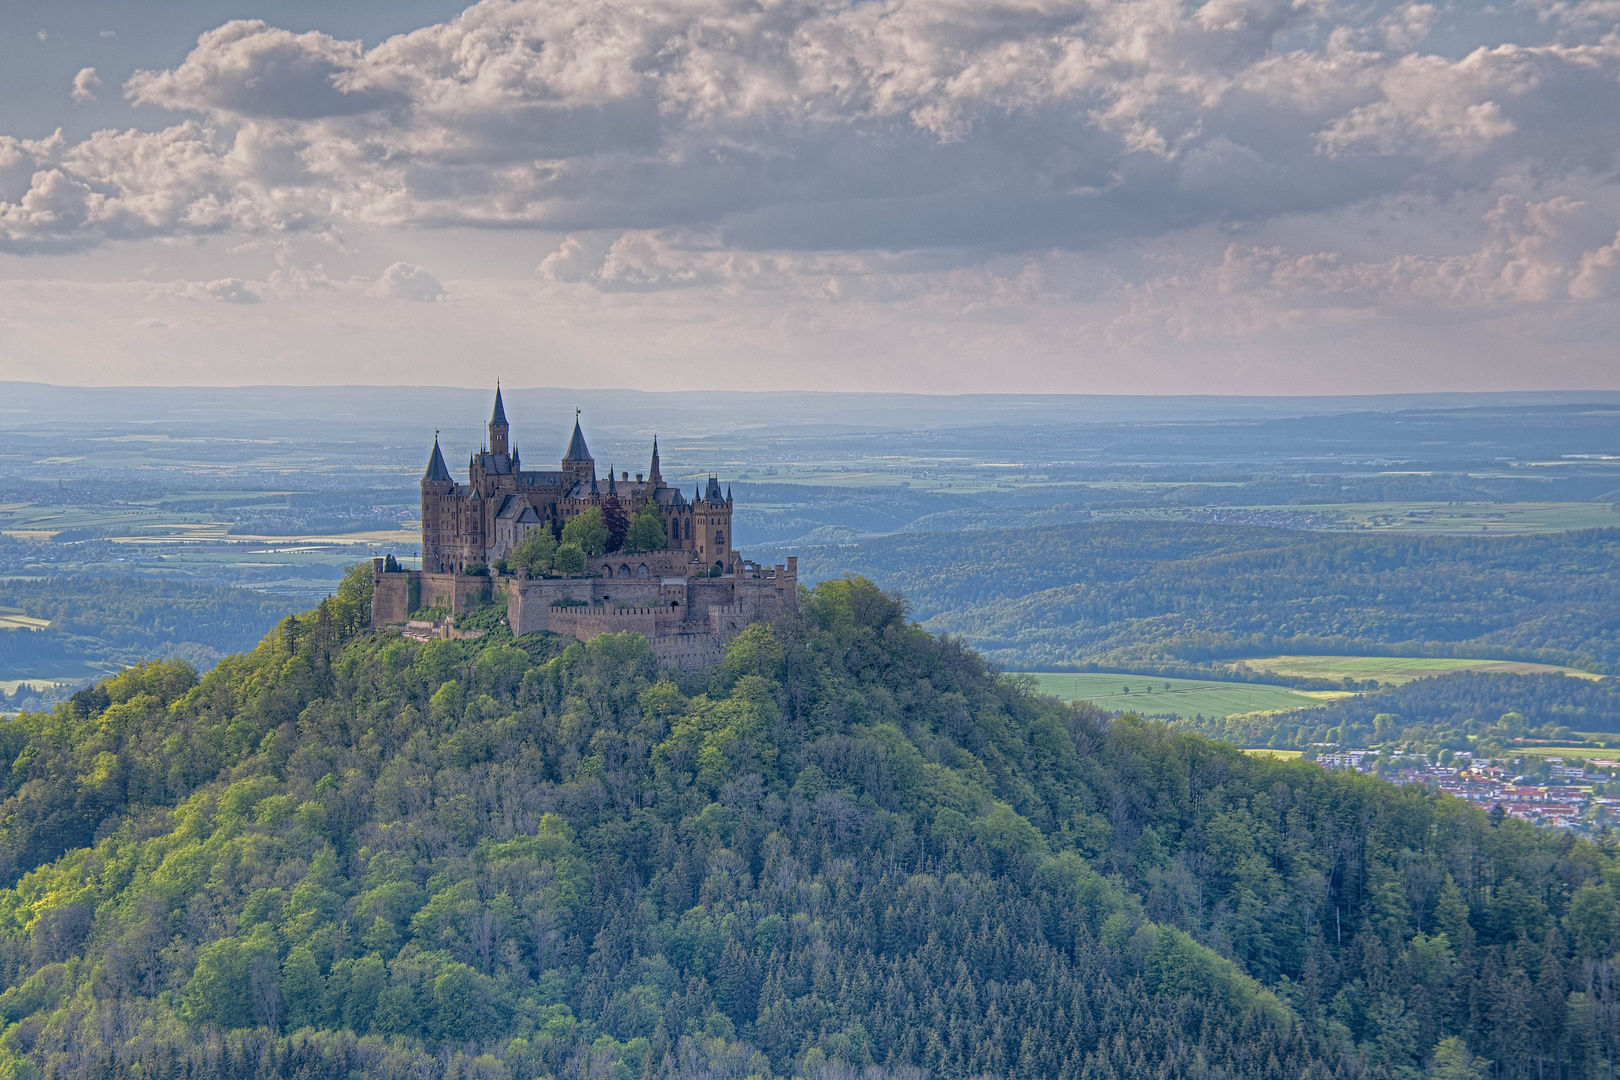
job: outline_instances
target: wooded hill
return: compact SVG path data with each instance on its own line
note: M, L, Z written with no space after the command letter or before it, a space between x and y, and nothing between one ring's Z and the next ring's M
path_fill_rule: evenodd
M0 897L0 1073L14 1077L554 1077L560 1080L895 1076L1053 1078L1606 1077L1620 1048L1619 883L1612 850L1364 777L1245 755L1213 741L1031 695L964 647L907 623L901 604L862 579L827 581L805 596L800 617L747 630L713 670L675 677L659 672L644 639L627 633L583 644L542 636L425 643L363 632L368 576L353 574L338 596L199 678L177 661L136 667L54 710L5 723L5 881Z
M1089 660L1124 669L1149 665L1194 676L1198 664L1225 657L1289 653L1396 654L1539 660L1607 671L1620 664L1620 528L1516 537L1374 535L1164 522L1105 522L1022 529L897 534L850 547L806 550L799 565L802 580L857 572L905 595L929 630L958 634L1001 664L1045 671Z

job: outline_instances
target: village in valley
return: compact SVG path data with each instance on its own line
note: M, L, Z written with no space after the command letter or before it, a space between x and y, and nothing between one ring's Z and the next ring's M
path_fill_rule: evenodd
M1620 817L1620 760L1547 757L1540 759L1545 766L1546 780L1514 769L1515 758L1482 758L1476 762L1468 751L1458 752L1448 764L1382 769L1378 750L1339 750L1318 754L1315 761L1325 769L1376 772L1399 785L1419 784L1462 799L1496 813L1539 825L1595 831L1612 826Z

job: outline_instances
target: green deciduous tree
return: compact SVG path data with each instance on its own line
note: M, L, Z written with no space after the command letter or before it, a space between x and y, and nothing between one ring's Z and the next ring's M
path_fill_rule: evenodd
M541 525L530 529L507 557L508 564L513 567L522 566L531 576L541 576L551 572L558 543L549 527Z
M602 512L599 508L591 507L580 512L565 525L561 537L562 545L575 545L588 557L598 557L606 552L610 534Z
M646 552L664 550L668 547L668 538L663 517L653 502L647 502L642 505L629 520L624 549L631 552Z

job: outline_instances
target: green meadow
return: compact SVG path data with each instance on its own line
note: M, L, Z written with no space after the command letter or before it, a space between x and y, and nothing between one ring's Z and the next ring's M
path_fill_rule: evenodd
M1245 713L1318 706L1344 694L1340 692L1303 692L1281 686L1100 673L1033 673L1040 692L1066 700L1087 700L1111 711L1130 711L1148 715L1222 717Z
M1296 678L1376 680L1382 685L1400 685L1413 680L1463 670L1483 673L1560 673L1594 679L1601 677L1574 668L1535 663L1458 658L1297 655L1237 659L1229 664L1233 669Z

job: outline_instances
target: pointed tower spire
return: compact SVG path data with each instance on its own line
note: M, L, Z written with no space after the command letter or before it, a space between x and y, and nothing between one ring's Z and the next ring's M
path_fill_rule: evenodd
M561 463L563 476L570 487L577 484L584 485L588 479L593 486L596 481L595 465L582 432L580 421L580 410L576 409L575 424L571 439Z
M599 494L597 478L593 467L592 471L590 491L593 496Z
M427 468L422 479L423 483L447 482L451 480L439 443L439 434L436 430L434 443Z
M616 495L616 486L614 469L611 463L608 472L608 485L607 492L611 495Z
M493 454L506 454L508 450L509 425L505 413L499 382L497 382L497 389L491 419L488 426L489 449Z
M567 451L563 460L567 462L572 461L593 461L581 429L579 418L580 410L576 409L576 422Z
M651 486L656 489L663 486L660 468L660 463L657 439L656 433L653 442L652 455L648 479Z

